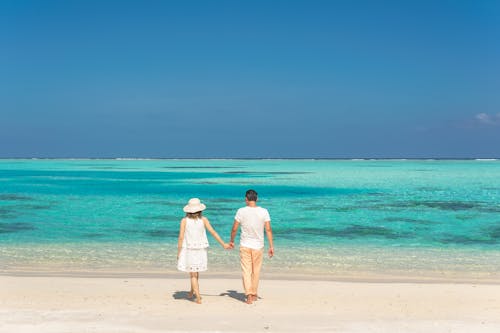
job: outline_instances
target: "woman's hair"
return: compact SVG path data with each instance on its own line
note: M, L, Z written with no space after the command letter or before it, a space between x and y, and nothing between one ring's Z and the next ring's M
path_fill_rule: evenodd
M201 218L202 214L202 211L198 211L200 212L190 213L186 213L186 217L194 219L199 218Z

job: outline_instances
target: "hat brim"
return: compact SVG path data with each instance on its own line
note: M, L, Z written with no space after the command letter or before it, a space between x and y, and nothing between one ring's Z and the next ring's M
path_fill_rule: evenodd
M206 206L203 204L199 204L195 205L186 205L183 209L184 212L189 213L194 213L202 211L206 209Z

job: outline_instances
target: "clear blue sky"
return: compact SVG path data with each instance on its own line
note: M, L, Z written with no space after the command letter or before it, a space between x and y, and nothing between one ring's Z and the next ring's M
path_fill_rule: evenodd
M500 157L500 1L349 1L44 1L2 0L0 4L0 157L386 157Z

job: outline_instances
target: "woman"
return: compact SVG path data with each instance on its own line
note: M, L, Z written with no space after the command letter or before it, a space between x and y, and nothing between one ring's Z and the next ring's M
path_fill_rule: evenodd
M222 245L225 250L231 247L223 241L211 225L208 219L202 216L202 211L206 209L206 206L200 202L199 198L192 198L182 210L187 214L181 221L178 242L178 253L177 257L178 261L177 268L181 271L190 273L191 288L188 294L189 298L196 297L196 303L201 304L201 298L199 290L199 272L207 271L207 249L209 245L206 233L207 229L217 241Z

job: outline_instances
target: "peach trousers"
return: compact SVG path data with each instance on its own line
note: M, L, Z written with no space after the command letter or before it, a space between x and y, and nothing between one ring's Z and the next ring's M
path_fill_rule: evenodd
M263 257L263 249L257 250L244 247L240 247L240 257L242 272L243 285L245 292L245 296L252 295L257 295L257 293L259 282L259 278L262 265Z

